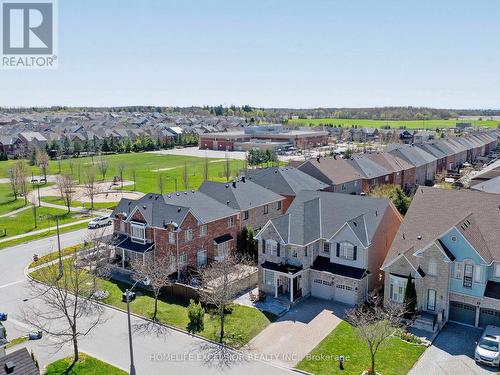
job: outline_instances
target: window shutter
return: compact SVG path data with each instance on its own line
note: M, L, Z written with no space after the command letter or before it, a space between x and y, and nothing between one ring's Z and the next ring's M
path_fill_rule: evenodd
M354 246L353 249L353 260L356 261L357 257L357 246Z
M336 246L336 256L339 257L340 255L340 243L337 243Z
M277 242L277 257L280 257L280 242Z
M265 249L266 251L265 246L266 248L266 243L265 239L262 239L262 253L265 254Z

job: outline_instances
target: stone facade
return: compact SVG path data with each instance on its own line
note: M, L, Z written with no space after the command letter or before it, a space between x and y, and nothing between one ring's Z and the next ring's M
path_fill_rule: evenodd
M266 205L259 206L248 210L241 212L241 228L245 227L252 228L256 232L260 230L268 221L284 214L284 203L285 199L284 198L278 201L271 202ZM265 206L267 206L267 213L265 213ZM246 219L246 213L249 216Z

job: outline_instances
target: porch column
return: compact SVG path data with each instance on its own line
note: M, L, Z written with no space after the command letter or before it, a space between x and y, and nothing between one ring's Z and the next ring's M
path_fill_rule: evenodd
M125 268L125 251L122 247L122 268Z
M476 308L475 323L475 327L479 327L480 311L480 305L477 305Z
M274 277L275 293L275 298L279 297L278 296L278 276L276 272L274 272Z
M290 277L290 302L293 302L293 292L294 294L293 287L293 277Z
M144 267L145 261L145 254L147 253L143 253L142 256L143 259L141 260L143 260L142 264Z

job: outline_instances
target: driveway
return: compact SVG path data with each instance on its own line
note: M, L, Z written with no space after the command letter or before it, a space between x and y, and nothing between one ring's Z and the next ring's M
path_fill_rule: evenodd
M335 303L314 298L309 298L294 307L277 321L272 323L251 341L244 349L268 361L271 361L281 366L293 367L312 350L341 322L347 308L345 305Z
M447 374L452 375L488 374L489 375L496 374L496 369L489 367L476 365L473 358L475 349L475 343L479 338L482 332L481 330L452 323L447 323L435 340L432 346L427 349L419 360L409 373L411 375Z

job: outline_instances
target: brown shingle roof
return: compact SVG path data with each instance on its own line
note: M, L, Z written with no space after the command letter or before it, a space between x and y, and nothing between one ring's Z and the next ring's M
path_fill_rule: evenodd
M337 157L336 159L332 158L321 158L319 162L315 159L311 159L305 163L309 163L316 168L332 181L332 184L339 184L357 180L364 178L362 174L359 172L345 160L341 158Z
M441 235L453 227L463 232L480 253L487 262L493 260L500 260L500 211L500 195L464 190L456 190L419 187L416 192L410 207L385 259L384 266L393 260L401 253L406 253L410 248L414 247L416 251L434 241ZM470 223L469 228L464 231L459 225L469 218Z

